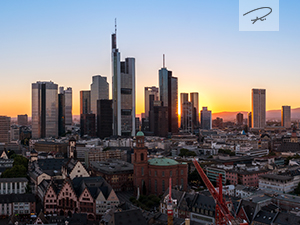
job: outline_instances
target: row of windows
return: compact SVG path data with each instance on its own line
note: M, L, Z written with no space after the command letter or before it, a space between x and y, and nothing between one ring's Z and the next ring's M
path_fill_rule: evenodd
M142 166L141 169L142 176L144 176L144 169ZM165 171L162 171L162 177L166 176L165 175ZM169 173L170 177L172 177L172 169ZM183 170L182 169L180 173L181 173L182 176L183 174ZM176 170L176 175L178 175L178 170ZM155 176L157 176L157 171L155 171ZM149 175L151 175L151 169L149 172Z

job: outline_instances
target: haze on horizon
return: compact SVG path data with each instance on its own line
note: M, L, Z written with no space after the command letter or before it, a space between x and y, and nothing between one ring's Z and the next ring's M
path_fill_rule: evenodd
M111 87L111 34L114 30L114 18L118 21L117 41L122 60L126 57L136 57L136 93L137 115L144 111L144 86L158 86L158 71L162 66L162 54L166 54L166 67L173 72L173 76L178 77L179 90L178 95L182 92L199 92L200 107L207 106L214 113L225 111L251 111L251 88L263 88L267 90L266 96L267 110L280 109L282 105L290 105L293 109L300 106L298 98L300 91L298 87L300 66L299 14L296 9L300 6L300 1L280 1L280 32L240 32L238 25L238 1L156 1L139 3L139 1L111 2L92 0L86 2L74 0L58 1L0 1L0 22L2 34L0 40L1 81L0 86L0 114L15 117L19 114L31 114L31 82L52 80L60 86L73 87L73 115L79 115L79 90L89 90L93 75L99 74L107 77Z

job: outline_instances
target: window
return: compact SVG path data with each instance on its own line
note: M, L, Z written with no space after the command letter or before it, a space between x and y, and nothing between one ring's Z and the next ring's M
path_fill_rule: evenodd
M164 171L162 171L162 177L166 176L165 175Z
M141 171L143 177L144 175L144 168L142 166Z
M172 171L170 171L170 177L172 177Z
M157 180L155 180L155 191L157 194Z
M155 176L157 176L157 171L155 171Z
M162 191L165 192L165 181L163 179L162 184Z
M145 154L141 153L141 161L144 161L144 155Z
M181 170L181 175L183 175L183 170Z

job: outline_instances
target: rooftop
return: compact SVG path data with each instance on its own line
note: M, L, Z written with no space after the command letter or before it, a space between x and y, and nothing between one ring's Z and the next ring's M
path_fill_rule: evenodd
M153 158L148 160L148 161L150 165L163 166L177 165L180 164L176 161L172 159L164 158L164 157L162 158Z

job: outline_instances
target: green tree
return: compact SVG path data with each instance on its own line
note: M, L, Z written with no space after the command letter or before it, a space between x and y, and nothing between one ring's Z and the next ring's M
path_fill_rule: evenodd
M27 172L28 164L28 159L24 157L21 155L17 155L14 157L14 161L13 166L19 165L23 165L26 169Z
M187 149L182 148L181 150L180 148L180 152L179 156L183 157L184 156L188 157L189 156L196 156L196 153L192 151L190 151Z
M22 177L26 177L27 175L27 168L22 165L16 165L11 168L5 170L1 175L2 178L11 178Z

